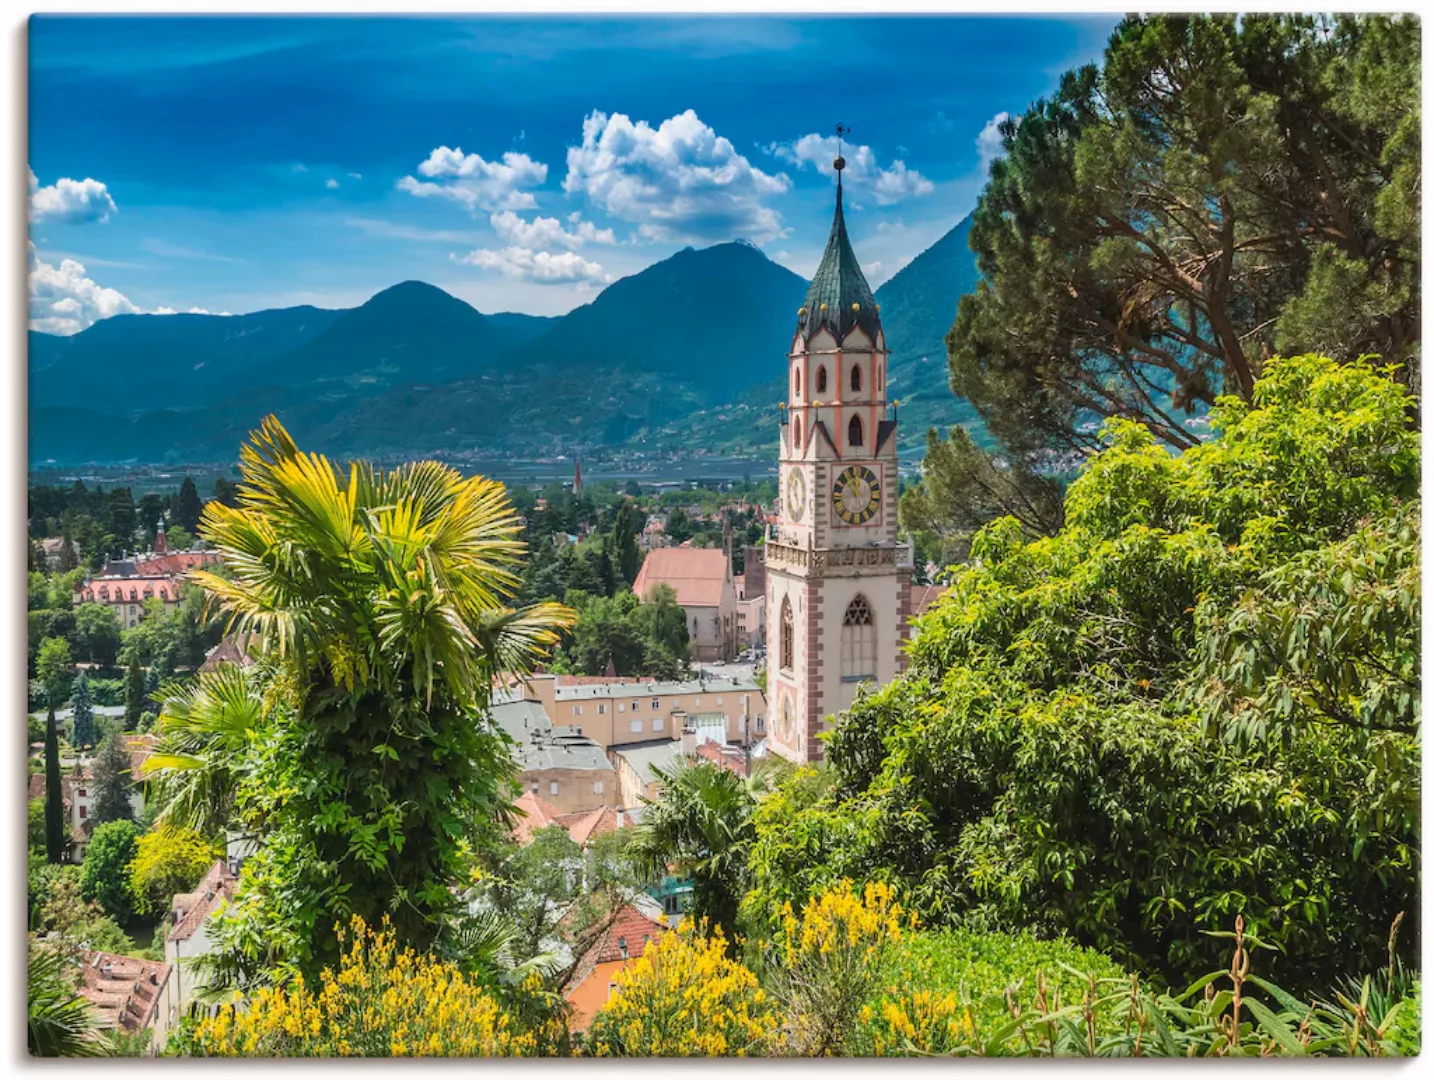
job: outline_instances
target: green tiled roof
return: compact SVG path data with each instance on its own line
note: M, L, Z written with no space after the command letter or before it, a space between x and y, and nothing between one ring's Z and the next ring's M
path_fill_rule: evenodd
M836 210L830 235L819 267L810 285L799 321L799 331L806 341L824 327L831 330L840 343L854 326L860 326L874 342L879 328L879 318L872 292L854 254L845 228L840 171L838 171Z

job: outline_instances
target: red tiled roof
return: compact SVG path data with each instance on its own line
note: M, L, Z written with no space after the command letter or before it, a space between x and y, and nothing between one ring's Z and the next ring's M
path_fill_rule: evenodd
M573 973L564 992L568 995L584 981L597 965L607 962L641 958L649 942L659 938L668 931L668 927L648 917L630 903L624 903L607 927L590 943L573 969Z
M725 550L712 548L678 548L655 548L646 557L633 587L634 594L643 599L658 583L670 585L677 593L677 603L684 607L698 606L717 607L721 601L724 585L730 572Z
M181 576L192 570L213 565L221 561L219 554L213 551L191 551L187 552L174 552L136 557L136 569L147 575Z
M172 965L162 962L144 961L109 953L91 952L85 960L80 993L96 1008L103 1026L120 1028L132 1033L152 1026L160 996L171 974Z
M563 815L554 819L554 823L566 828L574 841L580 845L584 845L591 839L599 835L614 831L619 828L618 809L611 807L601 807L590 811Z
M229 872L227 864L223 859L217 859L193 892L174 895L171 908L175 915L175 924L168 937L169 941L186 941L193 935L214 910L233 897L237 881Z
M560 812L532 792L528 791L523 793L515 802L515 808L521 817L511 834L514 840L521 845L530 844L534 832L555 823Z
M697 744L694 751L697 758L707 761L744 778L747 774L745 758L739 751L725 749L708 739Z
M256 661L252 651L257 648L258 640L256 636L246 632L242 634L227 634L207 655L199 669L201 673L216 670L222 663L235 663L242 667L252 666Z

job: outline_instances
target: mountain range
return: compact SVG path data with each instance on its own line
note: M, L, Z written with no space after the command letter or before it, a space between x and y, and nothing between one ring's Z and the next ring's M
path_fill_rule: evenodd
M555 319L512 313L485 314L432 285L410 280L384 290L357 308L334 311L305 306L238 315L123 315L105 319L71 337L29 333L31 465L232 462L240 444L266 412L275 412L300 443L338 457L436 454L516 458L605 449L642 451L653 456L702 453L765 459L776 454L775 404L783 397L784 356L808 282L748 244L736 241L699 250L689 248L607 287L591 302ZM976 268L967 244L968 217L875 291L892 354L889 379L901 406L902 452L920 456L927 427L973 423L975 415L947 389L944 339L961 295L975 287Z

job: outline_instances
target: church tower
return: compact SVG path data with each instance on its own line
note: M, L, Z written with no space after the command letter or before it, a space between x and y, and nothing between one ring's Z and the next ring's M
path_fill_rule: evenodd
M883 685L905 668L904 642L910 606L911 548L897 540L897 420L888 412L887 347L873 295L852 250L844 222L841 175L846 162L838 156L835 216L826 248L801 310L788 357L787 390L790 404L782 409L779 457L779 520L766 542L768 655L769 747L799 763L819 760L823 752L818 736L832 716L850 707L861 684Z

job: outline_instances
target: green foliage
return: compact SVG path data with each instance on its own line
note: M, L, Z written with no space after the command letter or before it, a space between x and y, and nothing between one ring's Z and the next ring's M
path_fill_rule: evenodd
M45 847L45 800L41 798L29 800L27 815L27 842L29 851L33 854L37 851L43 852Z
M281 426L270 417L243 450L239 506L206 505L199 531L224 556L226 575L196 574L227 618L229 631L256 634L273 667L257 728L226 764L237 781L237 818L262 843L245 867L237 897L214 931L225 979L268 980L298 968L313 976L337 955L336 925L353 913L372 923L388 917L401 945L429 946L457 904L452 889L469 864L472 845L491 845L504 830L513 765L502 736L482 720L494 677L525 671L546 654L570 615L556 604L516 611L505 606L517 585L518 524L499 484L428 461L385 472L356 461L343 483L325 457L301 453ZM154 769L162 783L182 768Z
M193 830L163 826L138 838L134 857L127 867L129 890L134 900L135 911L142 915L160 914L168 910L174 895L192 890L223 852L218 846Z
M1142 969L1179 981L1220 962L1220 943L1208 936L1242 913L1256 936L1278 950L1264 962L1277 979L1300 990L1365 967L1382 946L1380 927L1418 901L1418 438L1404 423L1405 397L1397 384L1367 366L1304 357L1270 361L1251 402L1225 398L1212 415L1216 438L1175 458L1133 423L1107 425L1107 446L1068 489L1063 530L1034 542L1009 518L981 530L948 595L920 622L907 676L857 703L826 743L828 770L805 773L759 809L748 910L760 914L843 876L898 882L929 923L1067 936Z
M108 605L95 603L82 603L74 609L76 648L79 654L92 663L108 666L114 663L121 643L121 630L114 609Z
M62 703L70 695L72 656L69 642L63 638L50 637L43 640L39 649L36 662L36 676L46 688L52 702Z
M1374 352L1393 362L1417 363L1419 339L1419 23L1410 16L1157 15L1123 19L1111 37L1101 63L1065 73L1056 94L1002 124L1003 156L994 161L970 231L983 281L962 302L948 341L953 390L974 404L999 442L1018 456L1053 447L1095 449L1094 417L1137 419L1175 448L1196 445L1200 429L1185 422L1224 394L1250 397L1266 356L1318 350L1341 358Z
M58 950L32 947L29 952L27 987L28 1017L28 1051L31 1056L52 1057L105 1056L109 1050L101 1034L99 1018L84 997L79 994L75 969L68 955Z
M134 912L134 897L130 890L128 868L137 851L138 829L132 821L116 820L97 826L86 848L81 879L81 892L84 899L96 901L105 911L120 921L127 921Z
M64 859L67 848L59 752L59 741L53 696L47 714L44 751L46 783L45 796L45 848L49 863L59 863Z
M570 641L563 647L556 666L581 674L602 675L611 670L622 676L641 675L664 679L680 678L686 669L689 655L689 638L684 610L677 604L675 591L668 585L657 585L642 602L630 591L619 592L615 597L591 596L570 590L566 600L577 611L577 620Z
M134 810L131 800L134 780L130 774L130 759L126 747L126 736L119 732L112 732L101 742L92 766L94 794L93 819L97 826L116 821L133 821Z
M72 697L73 724L72 729L72 742L78 749L87 749L93 747L96 742L95 724L93 708L94 699L89 682L83 671L75 681Z
M144 677L137 654L132 652L128 658L124 682L125 730L134 731L137 727L143 710L145 698Z

